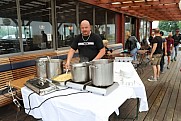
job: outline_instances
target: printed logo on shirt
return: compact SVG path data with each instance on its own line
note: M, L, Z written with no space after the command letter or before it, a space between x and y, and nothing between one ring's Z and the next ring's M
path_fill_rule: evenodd
M78 46L85 45L94 45L94 42L80 42L79 41Z

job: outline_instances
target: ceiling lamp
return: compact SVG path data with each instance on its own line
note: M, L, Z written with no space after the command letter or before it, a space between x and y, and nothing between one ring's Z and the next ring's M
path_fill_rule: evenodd
M111 4L115 5L120 4L122 3L118 2L112 2Z
M181 0L179 3L179 8L181 11Z

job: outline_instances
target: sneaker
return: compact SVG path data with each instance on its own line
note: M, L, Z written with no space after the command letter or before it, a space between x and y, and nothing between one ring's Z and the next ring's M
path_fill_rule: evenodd
M147 80L149 81L157 81L157 79L155 79L152 77Z
M171 59L171 62L173 62L173 59Z
M171 69L168 67L167 65L167 69Z
M176 58L174 58L174 61L176 61Z
M161 74L164 74L166 72L162 71L161 70Z

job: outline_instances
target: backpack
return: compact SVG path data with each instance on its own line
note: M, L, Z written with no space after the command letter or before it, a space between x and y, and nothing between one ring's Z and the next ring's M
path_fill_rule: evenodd
M141 46L139 42L137 40L136 44L138 51L141 47Z

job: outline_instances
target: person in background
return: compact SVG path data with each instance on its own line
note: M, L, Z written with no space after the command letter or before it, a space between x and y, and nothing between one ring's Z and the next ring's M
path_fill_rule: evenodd
M149 45L152 49L152 42L155 35L155 33L153 31L152 33L148 40L149 40Z
M163 72L164 66L164 62L165 64L164 60L164 56L168 55L167 54L167 49L166 40L167 39L163 38L164 32L162 31L160 31L160 36L162 37L162 41L163 45L162 46L163 52L160 63L160 69L161 73L165 73Z
M105 38L106 32L104 31L103 30L101 35L100 33L100 36L102 40L106 40L106 36Z
M174 52L172 53L171 60L173 63L173 59L176 61L177 54L180 42L181 42L181 35L179 33L179 29L177 29L176 32L176 34L171 37L174 39Z
M137 50L138 51L137 47L137 43L138 41L135 36L131 36L131 33L129 32L127 32L127 35L128 37L125 44L125 49L126 49L131 52L130 53L132 56L134 61L137 60L137 56L136 58L137 54Z
M150 47L147 41L147 39L145 35L141 43L141 49L146 50L150 50Z
M106 51L105 55L106 55L113 52L113 50L112 49L107 47L108 43L108 40L103 40L104 48L105 46Z
M170 63L170 57L173 49L174 41L172 37L172 33L169 33L168 37L166 38L167 48L167 59L168 57L167 64L167 69L171 68L169 67Z
M44 31L41 31L42 37L42 42L45 42L46 44L46 49L48 47L48 43L47 36Z
M151 51L150 58L153 70L154 75L150 78L149 77L148 81L157 81L159 77L160 73L160 64L162 53L163 53L162 48L162 39L160 35L160 31L159 29L155 29L155 37L154 37L152 42L153 44L152 50Z
M91 27L89 21L85 20L83 20L80 25L81 32L82 33L75 37L72 43L69 51L67 56L67 60L65 66L66 69L69 69L70 65L70 62L76 50L78 49L80 60L80 62L85 62L93 60L100 59L104 56L105 52L105 48L103 44L102 40L99 35L95 34L91 32Z

